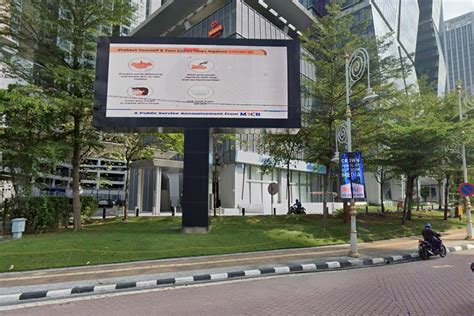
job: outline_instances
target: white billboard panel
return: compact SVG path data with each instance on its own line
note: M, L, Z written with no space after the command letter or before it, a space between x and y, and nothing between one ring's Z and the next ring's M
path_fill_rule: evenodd
M172 44L110 43L109 53L108 79L105 116L112 118L175 118L284 119L288 119L288 65L287 46L264 46Z

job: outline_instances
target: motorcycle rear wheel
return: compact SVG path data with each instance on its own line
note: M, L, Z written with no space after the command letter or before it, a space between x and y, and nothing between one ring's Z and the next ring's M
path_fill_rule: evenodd
M445 257L447 253L446 247L443 245L442 245L439 253L440 257Z
M419 251L419 255L422 260L427 260L429 258L429 254L427 250L426 249L422 249L420 250Z

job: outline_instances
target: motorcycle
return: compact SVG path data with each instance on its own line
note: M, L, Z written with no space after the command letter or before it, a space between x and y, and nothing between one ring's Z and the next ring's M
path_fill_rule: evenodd
M290 209L287 214L289 215L292 214L298 214L305 215L306 213L306 211L304 207L299 208L299 209L294 205L290 207Z
M422 260L426 260L431 256L436 255L440 255L440 257L445 257L447 253L446 247L444 246L443 242L440 238L439 241L439 245L435 250L430 243L424 240L419 240L419 245L418 249L419 255Z

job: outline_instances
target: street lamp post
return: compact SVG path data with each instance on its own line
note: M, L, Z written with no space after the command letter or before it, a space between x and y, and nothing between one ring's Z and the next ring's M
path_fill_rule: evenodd
M466 211L467 223L467 234L466 239L471 240L472 238L472 229L471 208L470 197L464 196L464 210ZM459 120L462 121L464 117L462 106L462 82L459 80L456 85L456 87L458 98ZM467 183L468 181L468 177L466 157L464 139L461 144L461 155L463 167L463 174L464 182ZM466 101L465 106L469 107L470 106Z
M336 158L338 155L337 147L339 143L346 144L347 152L352 152L351 116L350 97L352 93L351 89L364 75L367 70L368 84L367 93L363 100L364 104L377 97L373 92L370 85L370 61L368 51L364 48L357 48L350 56L346 53L345 57L346 83L346 122L345 122L336 127ZM355 200L352 195L350 203L351 229L350 235L351 239L351 243L349 255L353 257L358 257L357 240L356 217Z

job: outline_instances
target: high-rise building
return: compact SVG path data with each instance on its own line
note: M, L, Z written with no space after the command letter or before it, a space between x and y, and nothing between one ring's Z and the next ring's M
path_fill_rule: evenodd
M449 91L455 90L457 80L462 80L464 88L469 90L471 94L474 94L474 11L446 21L445 22L445 28L443 34L444 53L447 61L448 78L447 87Z
M372 38L382 38L391 35L391 44L388 50L383 53L380 58L391 56L400 60L401 65L405 71L404 79L393 80L399 88L404 88L417 82L417 77L415 69L415 57L419 16L420 12L417 2L413 0L345 0L341 2L342 12L353 15L355 27L362 25L366 28L362 30L360 35ZM298 0L304 5L316 16L323 16L328 14L325 7L331 0Z
M418 77L426 76L429 83L433 85L439 95L445 94L447 75L446 68L446 64L443 51L441 39L441 33L444 22L442 10L442 0L418 0L420 15L415 60L415 64Z

